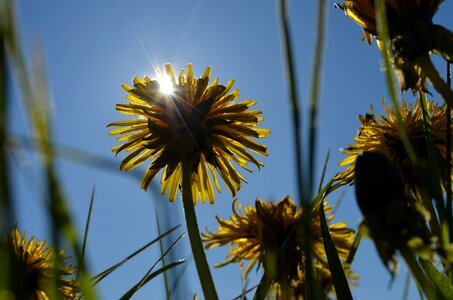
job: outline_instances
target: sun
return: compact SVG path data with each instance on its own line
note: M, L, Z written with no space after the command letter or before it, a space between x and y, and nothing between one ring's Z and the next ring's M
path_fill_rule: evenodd
M160 88L159 87L160 92L166 95L171 95L174 91L174 85L171 79L167 74L163 74L163 75L158 76L157 81L159 82Z

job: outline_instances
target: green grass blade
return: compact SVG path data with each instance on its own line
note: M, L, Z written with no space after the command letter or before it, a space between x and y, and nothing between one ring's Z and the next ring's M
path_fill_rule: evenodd
M407 271L404 285L403 292L402 300L409 300L408 295L409 297L409 291L411 279L410 273L411 272Z
M419 165L415 151L411 144L407 130L402 118L397 92L396 86L393 78L390 53L389 38L387 21L386 10L386 0L375 0L376 10L376 19L378 36L381 42L381 52L384 65L385 76L390 95L395 111L397 122L398 131L404 147L413 166L417 167Z
M321 229L323 237L324 245L332 277L333 282L338 300L353 300L352 295L350 291L347 279L337 252L336 248L330 235L324 210L324 205L322 201L320 204L320 219Z
M304 188L306 185L302 167L303 158L302 147L302 123L299 106L296 73L294 67L292 48L292 43L289 26L289 23L287 15L287 5L286 0L279 0L279 6L281 27L283 40L282 45L284 49L285 66L287 74L286 73L289 87L291 111L292 113L293 129L293 133L295 152L296 168L298 199L300 206L305 202L309 203L310 198L309 197L310 193L304 193Z
M258 287L258 285L256 285L252 287L244 290L244 291L241 292L241 294L233 298L232 300L247 300L246 295Z
M172 267L183 262L185 262L185 260L180 260L176 263L170 264L161 268L155 272L153 272L154 269L162 260L179 242L183 237L185 234L185 232L179 236L161 256L151 267L147 272L143 278L135 285L124 295L120 298L123 299L128 299L148 282L156 276L160 274L160 273L164 273Z
M253 297L253 300L264 300L271 286L273 280L272 276L269 276L266 271L264 273L258 285L255 293Z
M314 62L311 81L310 111L309 126L309 164L308 177L310 190L314 189L315 176L317 135L319 102L319 97L320 85L322 81L321 74L325 42L325 34L326 30L325 26L326 12L326 0L318 0L317 34L314 58Z
M170 290L171 292L176 290L181 282L185 282L184 281L182 278L182 277L187 270L189 265L190 264L186 264L182 266L179 271L175 277L172 287ZM192 257L192 256L190 256L184 260L188 261L189 263ZM183 291L185 292L188 290L186 289ZM171 293L172 295L174 294L172 293Z
M428 277L433 282L437 289L445 299L453 299L453 287L451 281L446 275L441 273L435 266L433 266L431 262L419 259L419 262Z
M361 242L364 232L364 227L359 225L359 229L355 236L354 240L347 258L344 264L344 269L346 278L349 275L352 263L355 257L355 255Z
M144 278L121 297L120 300L124 300L129 299L142 287L147 283L157 276L175 267L176 266L181 264L185 262L185 260L180 260L169 264L164 267L161 268L156 271L146 275Z
M186 233L187 232L183 232L168 248L159 258L152 266L145 276L145 277L151 273L154 269L165 257L182 239Z
M96 188L93 188L91 196L89 208L86 222L83 240L82 246L81 261L84 262L85 262L85 254L89 229L91 221L92 211L94 201L95 189Z
M134 252L118 263L101 272L92 278L93 282L93 285L95 285L114 271L120 267L125 263L134 257L138 254L142 252L155 243L161 239L175 230L181 226L177 225L159 236L146 244Z
M331 149L329 146L328 150L324 163L321 176L320 182L318 188L318 195L322 190L322 186L323 186L326 174L328 165L330 158Z
M451 152L452 148L451 133L452 135L451 126L452 121L451 116L451 107L447 105L446 116L446 147L447 151L446 156L446 192L447 196L446 203L446 212L447 220L449 231L449 242L453 241L453 220L452 187L452 178L451 180L452 172L452 157ZM449 62L447 62L446 72L447 84L451 89L451 66ZM453 278L452 274L449 276Z
M164 279L164 285L165 289L166 297L167 300L170 300L171 292L170 294L167 272L165 272L163 273ZM163 240L165 239L161 238L163 239L159 239L159 245L160 251L162 258L162 267L165 267L166 265L165 261L165 257L163 257L164 253L164 249ZM157 210L156 210L155 214L156 216L156 220L158 232L159 235L161 235L161 232L159 218Z
M8 78L7 55L5 47L7 40L13 38L8 35L8 21L12 14L12 7L2 2L0 4L0 198L0 217L2 221L2 225L8 228L12 228L14 224L15 214L13 210L10 187L7 144L8 128L9 121L8 112Z

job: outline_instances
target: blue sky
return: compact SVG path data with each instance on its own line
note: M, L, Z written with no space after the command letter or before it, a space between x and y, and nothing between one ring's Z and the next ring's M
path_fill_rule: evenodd
M125 102L121 83L131 84L134 76L155 75L154 69L170 62L177 72L192 62L195 74L201 75L208 64L214 69L212 75L224 83L234 77L242 99L255 98L265 118L262 126L273 131L263 142L269 147L269 157L262 159L266 167L245 175L249 183L243 186L237 197L243 203L254 202L255 198L280 200L286 195L296 196L293 146L286 78L282 62L282 49L276 1L178 1L174 0L164 1L39 1L25 0L19 2L18 8L23 45L29 58L36 43L43 45L50 91L55 140L59 144L84 150L121 163L110 150L116 143L115 138L107 135L107 124L124 118L114 109L116 103ZM102 170L60 159L58 169L77 227L83 231L92 189L96 187L92 224L88 244L88 257L92 273L96 274L115 263L158 235L156 225L156 210L161 220L168 216L169 225L184 224L181 201L170 203L152 191L143 193L136 178L124 172ZM351 143L359 125L357 115L368 112L371 104L377 112L382 112L381 97L387 97L378 48L359 41L363 31L329 1L327 20L327 38L321 87L321 100L317 157L318 177L329 147L332 155L326 177L330 178L340 170L337 165L344 156L338 149ZM292 1L289 6L299 91L303 114L307 107L315 39L316 7L310 1ZM36 156L28 151L16 166L14 177L18 207L19 228L44 239L48 236L46 214L38 196L40 180L36 173ZM359 286L352 291L356 299L400 299L406 272L404 266L389 290L390 276L381 264L370 241L364 241L359 249L353 268L361 276ZM154 247L128 263L100 284L98 290L103 299L113 299L119 297L141 278L159 255L158 247ZM200 228L216 229L215 215L227 219L231 214L232 199L225 187L214 205L196 205ZM241 274L237 265L211 270L221 299L230 299L241 292ZM347 222L350 227L356 228L360 218L351 187L342 188L345 195L334 220ZM21 101L15 101L12 108L12 132L19 134L29 131ZM135 295L137 299L161 298L164 294L162 278L157 278ZM202 293L191 259L184 275L186 294ZM453 3L445 1L435 18L435 22L453 30ZM208 261L212 265L224 261L228 247L207 251ZM178 258L187 258L190 252L187 237L178 248ZM258 283L260 274L252 271L248 286ZM334 205L339 193L327 199ZM412 93L403 93L404 98L413 99ZM416 298L416 291L412 289L411 296Z

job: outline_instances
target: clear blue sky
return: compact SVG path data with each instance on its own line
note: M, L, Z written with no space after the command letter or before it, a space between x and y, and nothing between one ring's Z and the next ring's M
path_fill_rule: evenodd
M222 84L234 77L242 99L255 98L266 119L262 126L271 129L272 133L264 142L269 147L269 157L263 159L265 167L251 175L244 174L250 183L244 184L237 197L242 203L253 202L257 196L264 200L281 199L286 195L296 196L292 137L287 88L282 61L282 49L276 1L178 1L174 0L162 1L43 1L26 0L18 2L22 39L29 58L34 43L40 42L44 47L56 142L115 160L119 166L121 157L115 158L109 149L116 144L115 138L107 135L106 124L123 118L114 108L116 103L125 102L121 83L131 84L133 76L154 75L154 69L170 62L177 71L192 62L196 74L201 75L207 65L213 66L213 77L219 77ZM140 190L138 181L132 175L118 171L104 171L61 159L59 170L76 224L83 231L92 189L96 186L95 202L88 246L88 257L93 275L117 262L158 235L156 225L156 209L162 221L167 215L170 225L183 224L181 202L170 203L155 193ZM370 104L381 113L381 98L387 95L377 48L360 41L362 30L329 1L328 7L327 44L325 51L322 85L317 168L321 169L328 148L332 150L327 176L331 177L340 170L337 164L344 156L338 149L351 143L359 125L357 116L369 111ZM315 38L316 14L315 1L290 1L290 19L302 110L307 108ZM14 179L18 204L18 227L44 239L48 234L45 212L38 196L41 180L35 174L37 157L28 152L16 167ZM401 299L406 270L404 266L389 291L390 277L380 262L370 241L364 241L359 249L353 268L360 276L360 284L353 292L355 299ZM103 299L114 299L120 296L141 278L159 255L158 247L153 247L118 270L99 285L99 293ZM213 231L216 227L215 215L227 219L231 214L232 198L225 188L213 205L200 205L196 207L201 230L207 226ZM241 292L241 275L237 265L211 270L221 299L230 299ZM334 220L347 222L349 227L356 228L360 220L352 189L344 187L345 196ZM164 296L163 281L160 276L136 294L136 299L158 299ZM11 110L13 116L12 132L22 134L28 129L21 101L16 101ZM183 278L187 281L187 299L194 293L202 294L191 259ZM445 1L434 20L453 30L453 2ZM207 251L209 263L213 265L224 260L229 247ZM187 258L190 252L187 237L177 250L177 258ZM249 287L258 283L260 274L251 271ZM330 203L334 204L339 194L330 196ZM404 93L403 98L412 99L411 93ZM416 297L416 291L412 288L410 298Z

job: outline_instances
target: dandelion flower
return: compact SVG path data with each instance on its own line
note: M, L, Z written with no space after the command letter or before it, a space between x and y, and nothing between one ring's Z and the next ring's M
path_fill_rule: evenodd
M78 299L77 293L78 289L76 281L66 277L74 273L74 268L65 264L64 250L57 254L61 263L57 270L55 268L55 253L52 248L47 247L44 241L40 242L33 237L27 240L25 231L22 236L15 226L9 233L4 233L3 241L0 241L0 252L10 255L10 286L13 290L8 292L13 294L16 299L38 299L45 300L49 299L55 289L59 294L59 298L64 299ZM53 287L56 282L57 288Z
M233 163L249 171L247 164L252 163L258 167L263 166L249 151L267 157L267 147L255 141L256 138L264 138L270 131L266 129L257 128L259 122L263 121L262 111L249 109L257 103L252 100L236 101L239 97L238 89L231 90L234 82L230 80L225 86L220 84L217 78L209 83L212 68L208 67L200 78L194 77L191 64L187 68L187 74L182 70L177 80L171 65L167 63L164 75L160 75L161 79L155 79L135 77L133 87L123 84L123 88L127 91L127 104L117 104L116 109L123 114L136 117L134 119L110 123L109 127L119 127L110 131L110 135L121 135L118 139L122 144L111 149L118 154L123 150L129 153L121 163L120 168L129 171L149 160L149 165L141 181L141 188L146 190L157 173L162 169L162 194L167 193L170 201L174 201L182 178L182 164L190 168L192 193L196 205L198 197L203 203L207 198L211 204L215 202L213 184L220 191L219 183L217 179L216 172L220 175L233 197L246 179L235 169Z
M358 156L365 152L378 152L384 154L400 171L407 189L415 191L416 184L420 184L417 173L412 167L398 131L396 114L393 107L387 107L383 101L384 110L387 116L375 116L373 112L364 116L359 116L361 126L357 135L354 139L356 144L351 144L342 152L349 156L339 163L340 166L348 166L347 169L338 174L335 179L345 184L349 183L353 180L355 167L355 162ZM446 141L446 104L440 106L432 101L427 102L427 110L429 118L431 122L433 139L434 144L437 154L439 169L441 173L442 184L445 188L447 180L447 173L445 169L447 152ZM421 159L428 160L428 152L426 144L426 135L424 130L422 109L419 99L415 105L409 104L405 101L402 102L401 110L402 120L407 128L410 141Z
M393 64L402 89L422 90L426 90L426 76L430 79L437 90L444 84L440 84L428 67L431 63L428 56L433 52L441 56L448 61L453 61L453 33L441 25L433 24L433 18L443 0L386 0L386 7L388 31L393 59ZM350 18L363 28L364 32L362 39L366 39L370 45L373 36L377 36L376 10L375 1L367 0L344 0L343 5L337 4ZM452 101L450 92L444 92L441 88L442 94L446 101ZM380 40L377 45L381 48Z
M426 224L427 220L405 193L403 180L399 171L388 159L384 154L377 152L365 152L357 157L355 165L355 192L358 205L364 217L362 224L366 226L370 236L374 241L377 250L382 261L386 267L393 275L396 271L397 262L395 256L396 250L404 251L408 249L428 260L432 258L432 245L434 240L431 233Z
M218 232L203 234L206 249L230 244L230 249L227 256L227 260L215 266L220 267L236 261L243 268L243 260L251 260L245 271L244 275L245 279L252 268L258 262L258 267L265 266L265 261L276 254L285 241L289 238L287 250L282 256L284 260L278 267L275 283L288 282L300 282L304 266L305 256L303 252L304 239L298 234L297 225L302 212L295 204L288 195L284 199L275 203L262 201L257 199L254 207L250 206L243 208L243 215L238 210L242 207L237 200L233 203L233 216L228 220L223 220L217 217L219 223ZM329 225L330 233L337 248L338 253L341 259L346 259L352 244L354 233L352 229L346 228L345 222ZM327 264L320 225L319 206L313 210L311 218L312 246L313 256L318 263ZM332 208L325 205L325 211L329 212ZM334 216L330 215L327 220L331 222ZM290 233L295 230L294 234Z
M391 39L395 37L415 30L416 23L421 21L431 23L434 15L437 11L439 6L444 0L418 0L420 1L406 0L401 1L395 0L386 0L387 19L389 30L389 34ZM364 37L370 44L373 36L377 36L376 15L376 9L374 1L364 0L345 0L341 8L343 8L346 14L350 18L363 28L364 32Z

